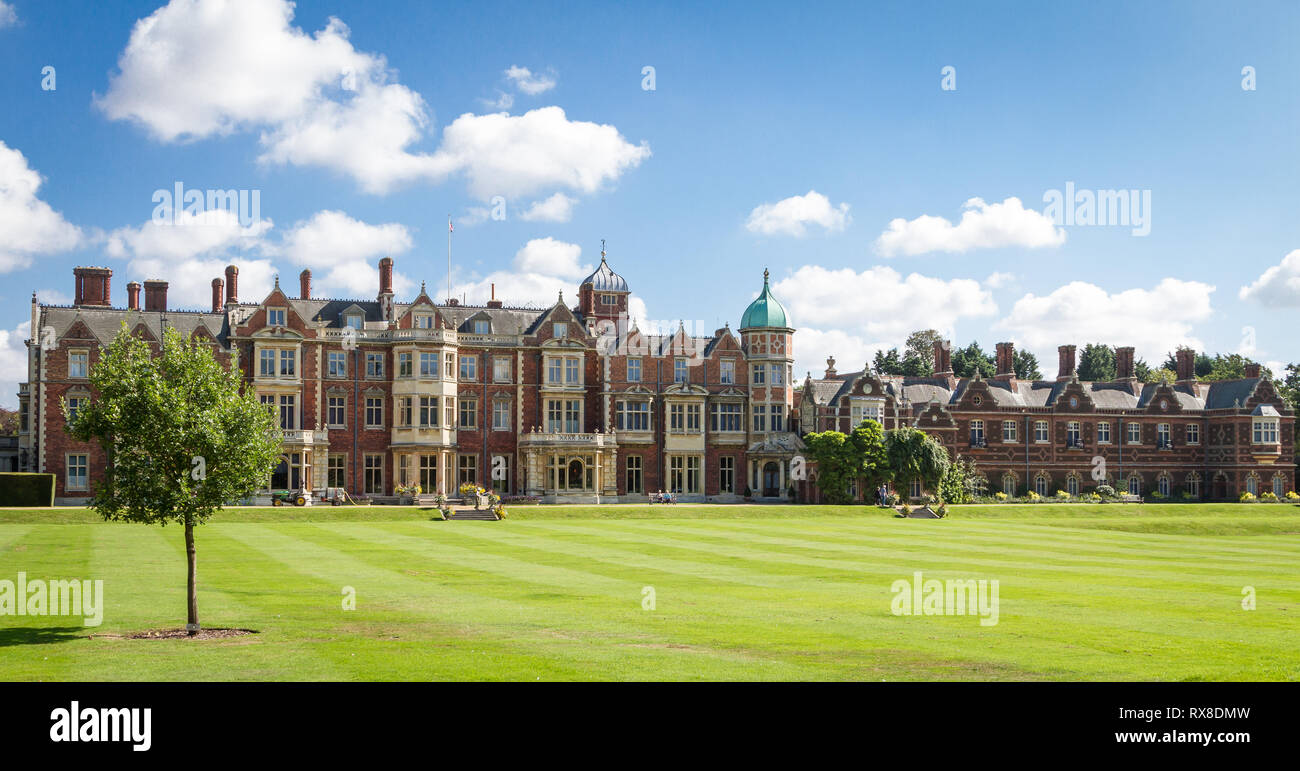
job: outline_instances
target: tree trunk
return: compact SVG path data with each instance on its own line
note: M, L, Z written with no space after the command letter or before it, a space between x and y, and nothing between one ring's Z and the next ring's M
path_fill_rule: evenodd
M193 528L193 523L187 520L185 526L185 537L188 568L187 593L188 608L187 621L187 632L192 636L198 633L199 627L197 600L197 590L196 553Z

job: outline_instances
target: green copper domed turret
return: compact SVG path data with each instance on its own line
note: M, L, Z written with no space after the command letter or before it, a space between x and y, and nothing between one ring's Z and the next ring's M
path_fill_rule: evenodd
M755 328L791 328L786 311L779 301L772 295L769 284L769 273L765 268L764 275L764 283L762 292L748 307L742 316L740 329Z

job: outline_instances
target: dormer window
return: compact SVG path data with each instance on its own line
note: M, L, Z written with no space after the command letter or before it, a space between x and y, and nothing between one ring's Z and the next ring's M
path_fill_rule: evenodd
M268 308L267 323L270 326L281 327L286 326L286 321L287 311L283 308Z
M364 317L360 314L349 314L345 316L344 323L345 327L357 330L363 329L364 321Z
M552 326L552 336L555 338L563 338L567 336L567 322L554 322Z
M481 319L473 322L472 328L474 334L485 335L491 333L491 323L489 320Z
M434 317L432 314L416 314L413 318L413 326L417 329L432 329Z

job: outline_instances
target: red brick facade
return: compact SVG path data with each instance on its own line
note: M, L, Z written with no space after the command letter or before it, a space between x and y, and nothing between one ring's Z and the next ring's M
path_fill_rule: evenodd
M999 375L993 378L953 378L940 347L936 346L936 376L925 378L882 376L870 371L836 374L832 359L825 378L805 381L798 401L801 431L850 430L856 404L859 417L871 407L886 429L905 424L921 428L943 443L951 455L972 459L987 480L989 493L1054 495L1059 491L1082 495L1102 483L1150 498L1155 492L1172 499L1235 500L1244 492L1285 494L1295 489L1295 417L1271 381L1255 372L1238 381L1198 382L1191 368L1192 352L1181 353L1180 379L1173 383L1143 384L1132 377L1132 349L1118 348L1121 378L1107 383L1080 382L1075 374L1073 345L1060 347L1060 371L1055 381L1020 382L1010 370L1012 343L998 343ZM803 491L812 499L818 494L811 484ZM870 499L869 491L857 491L859 499Z
M579 286L576 308L559 301L546 311L509 307L494 299L483 307L434 302L423 289L411 303L397 302L391 293L391 259L381 265L377 300L312 299L309 271L300 276L299 297L291 297L278 286L259 303L240 303L235 265L214 281L211 312L167 310L165 282L149 282L146 308L108 305L108 269L77 269L78 304L68 307L33 304L33 329L44 330L29 342L29 376L20 393L21 408L30 420L23 438L28 467L56 474L58 499L84 499L104 470L100 450L74 441L63 430L62 398L70 393L92 398L85 376L122 321L150 342L160 340L163 324L210 339L224 363L238 362L246 383L282 421L284 461L267 488L343 489L374 498L389 498L401 484L452 492L465 480L507 493L570 501L645 500L645 493L673 490L684 500L739 500L746 495L780 499L789 495L788 460L801 444L792 429L792 328L719 329L711 336L644 333L627 319L627 285L602 259L601 267ZM74 353L87 357L73 376L67 373ZM754 367L762 367L763 385L751 385Z

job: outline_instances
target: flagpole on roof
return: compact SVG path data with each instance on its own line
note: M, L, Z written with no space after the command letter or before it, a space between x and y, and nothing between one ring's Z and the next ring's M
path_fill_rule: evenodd
M450 303L452 295L451 290L452 285L451 280L451 239L453 231L453 227L451 215L449 213L448 218L448 257L447 280L447 302Z

